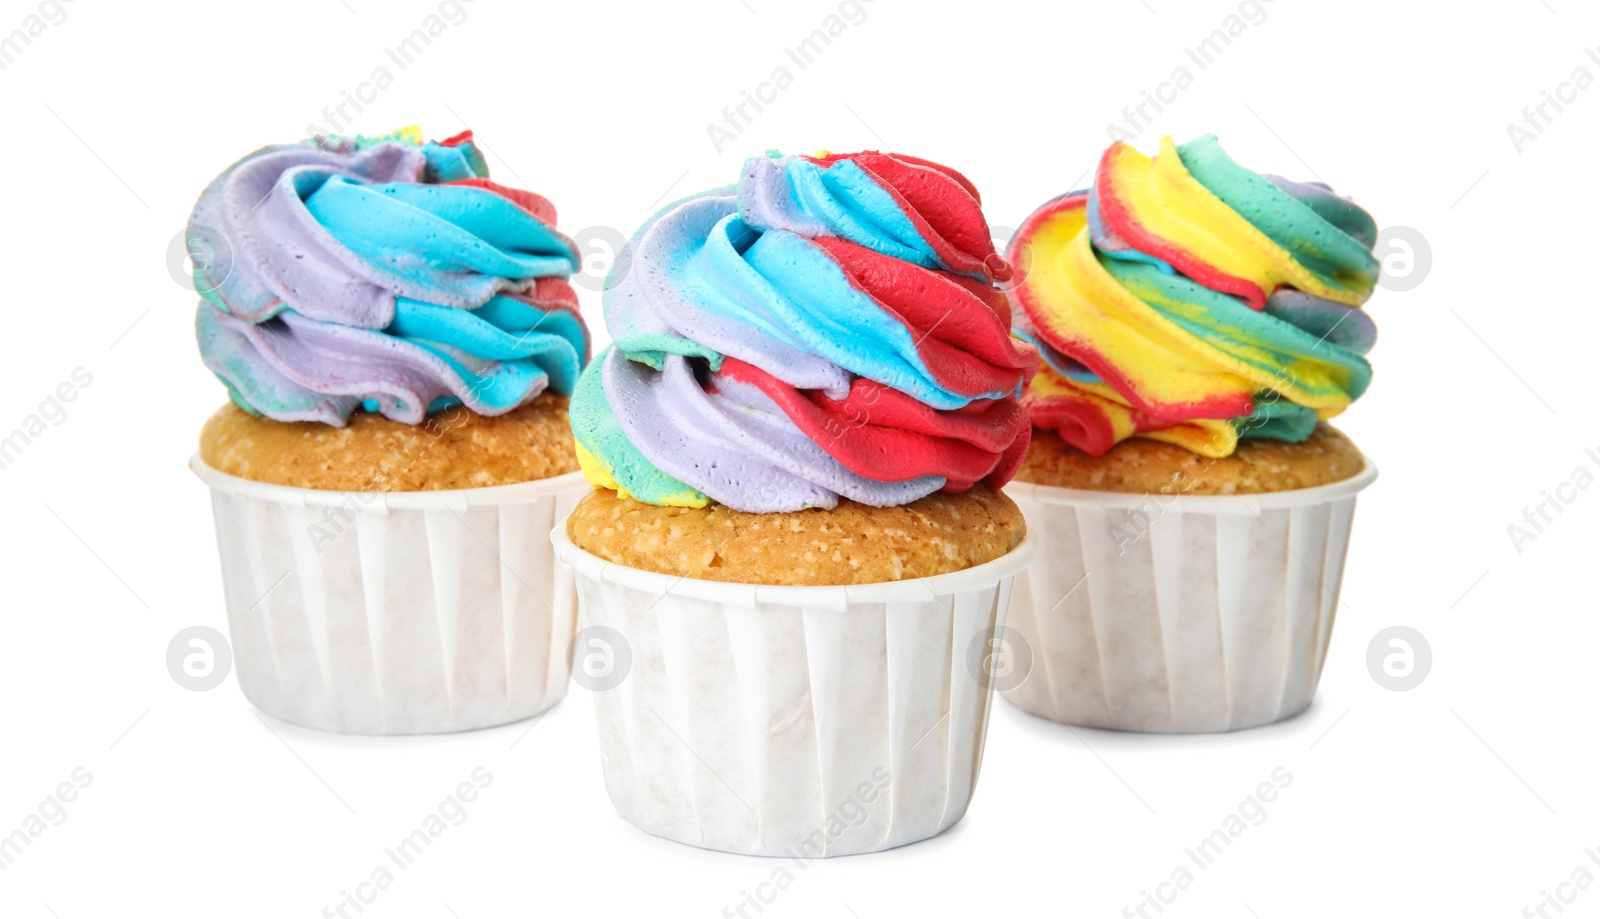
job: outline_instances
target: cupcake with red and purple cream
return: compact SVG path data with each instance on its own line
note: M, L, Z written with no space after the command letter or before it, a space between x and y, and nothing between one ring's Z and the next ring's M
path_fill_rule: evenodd
M1034 349L1010 336L1010 306L1000 287L1012 269L993 249L975 187L956 171L906 155L866 154L752 157L737 184L677 201L650 219L634 236L632 268L606 291L606 319L614 341L580 380L571 412L579 459L596 492L582 502L567 527L578 546L617 563L688 577L756 583L843 584L921 577L979 564L1008 553L1023 537L1021 518L999 489L1014 475L1027 451L1030 427L1018 400L1039 362Z
M1021 511L1002 491L1027 453L1031 425L1018 400L1039 363L1036 351L1010 334L1011 310L1001 287L1012 269L994 250L975 187L955 170L902 154L752 157L736 184L685 198L650 218L633 238L631 270L612 274L603 303L613 343L581 377L571 406L578 458L593 489L552 537L577 576L586 652L606 645L629 662L594 693L608 791L622 816L651 833L699 846L751 854L820 856L881 850L932 836L961 819L974 788L990 706L989 644L1004 620L1012 579L1033 555ZM829 815L834 802L854 797L862 813L848 824Z

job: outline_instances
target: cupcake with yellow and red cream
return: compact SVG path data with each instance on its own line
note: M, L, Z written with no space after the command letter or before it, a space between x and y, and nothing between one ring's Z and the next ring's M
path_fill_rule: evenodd
M1356 492L1376 477L1374 465L1327 420L1343 412L1369 386L1375 326L1362 307L1377 283L1376 226L1367 212L1325 186L1256 173L1234 162L1209 135L1180 146L1165 138L1151 157L1119 141L1104 153L1091 188L1053 198L1027 219L1007 248L1020 276L1012 288L1015 334L1037 345L1042 365L1023 398L1034 428L1028 456L1010 490L1027 513L1045 559L1020 585L1011 624L1032 651L1032 670L1006 697L1030 712L1074 724L1152 731L1226 730L1275 721L1306 708L1315 690L1331 626Z

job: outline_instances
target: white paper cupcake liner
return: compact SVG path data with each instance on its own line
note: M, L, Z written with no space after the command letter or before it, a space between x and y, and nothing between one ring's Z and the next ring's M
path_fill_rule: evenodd
M963 571L929 578L851 587L758 586L684 579L611 564L571 544L561 526L552 535L559 557L576 570L582 631L575 655L583 666L586 636L606 630L627 670L594 694L607 792L623 818L652 834L697 846L737 853L807 859L888 849L937 835L963 817L978 775L991 701L989 669L972 663L972 648L984 652L1003 623L1013 578L1034 556L1031 538L998 560Z
M1005 489L1022 509L1039 544L1039 563L1019 577L1008 634L1024 646L1032 667L1018 683L1001 687L1006 700L1031 714L1074 725L1142 732L1220 732L1268 724L1300 713L1311 703L1321 674L1335 615L1357 494L1378 476L1370 459L1361 473L1350 479L1315 488L1240 496L1143 495L1085 491L1014 482Z
M502 487L427 492L359 493L296 488L249 481L218 472L194 456L189 465L211 490L233 654L241 690L256 707L283 720L329 731L365 734L406 734L450 732L503 724L533 716L560 701L566 693L576 600L571 574L556 562L547 535L589 489L580 473Z

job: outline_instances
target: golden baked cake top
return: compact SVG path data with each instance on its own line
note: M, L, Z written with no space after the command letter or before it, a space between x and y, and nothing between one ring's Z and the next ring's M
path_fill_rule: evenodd
M573 544L607 561L633 568L696 579L754 584L818 586L868 584L940 575L980 565L1007 554L1022 541L1026 528L1019 508L1005 495L978 484L966 493L936 493L902 506L874 507L843 500L833 509L813 508L790 512L746 513L718 504L694 508L647 504L602 488L579 501L566 526Z
M1215 458L1203 456L1176 445L1137 437L1119 442L1102 456L1092 456L1063 442L1055 432L1036 429L1028 456L1015 481L1068 488L1110 492L1221 495L1275 492L1319 486L1353 477L1364 468L1365 459L1350 439L1327 423L1319 423L1308 438L1299 444L1267 439L1241 440L1232 455Z
M484 416L458 406L428 415L421 424L406 424L369 412L354 413L343 428L316 422L280 422L253 416L229 403L207 421L200 438L200 456L205 463L218 471L250 480L310 489L386 492L442 490L498 486L552 477L579 470L572 446L567 410L568 397L547 393L501 416Z

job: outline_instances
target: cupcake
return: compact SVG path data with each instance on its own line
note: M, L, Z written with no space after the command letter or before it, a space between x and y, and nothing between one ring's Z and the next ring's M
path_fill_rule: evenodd
M1042 365L1022 399L1034 427L1031 449L1010 491L1026 513L1045 559L1020 582L1010 628L1031 653L1031 672L1004 690L1007 699L1030 713L1072 724L1137 731L1196 732L1244 728L1288 718L1309 706L1321 672L1334 616L1356 494L1374 480L1377 469L1328 419L1342 413L1368 387L1375 326L1362 308L1378 278L1373 219L1327 186L1254 173L1231 160L1211 135L1178 147L1167 137L1152 158L1118 141L1103 155L1091 189L1059 196L1030 215L1007 249L1019 272L1013 287L1015 333L1038 346Z
M603 303L614 342L580 378L571 413L579 460L594 490L552 536L577 573L584 652L602 638L614 676L595 695L607 789L622 816L653 834L722 851L807 858L879 850L930 837L961 819L976 780L989 708L989 642L1003 621L1013 576L1032 555L1021 513L1000 490L1025 457L1031 427L1017 400L1039 362L1035 350L1010 336L1009 302L995 284L1011 274L991 243L975 187L954 170L910 156L868 153L751 158L737 184L685 198L655 215L633 236L632 272L610 280Z
M470 132L427 144L414 126L383 137L328 137L260 149L226 169L201 195L187 227L201 300L195 323L202 360L225 386L230 401L205 424L192 469L211 487L233 651L242 690L257 707L288 722L351 733L427 733L495 725L532 716L564 697L576 607L570 576L556 564L544 535L586 489L569 434L568 399L588 358L588 338L568 277L579 267L575 245L555 230L555 208L542 196L493 183Z

